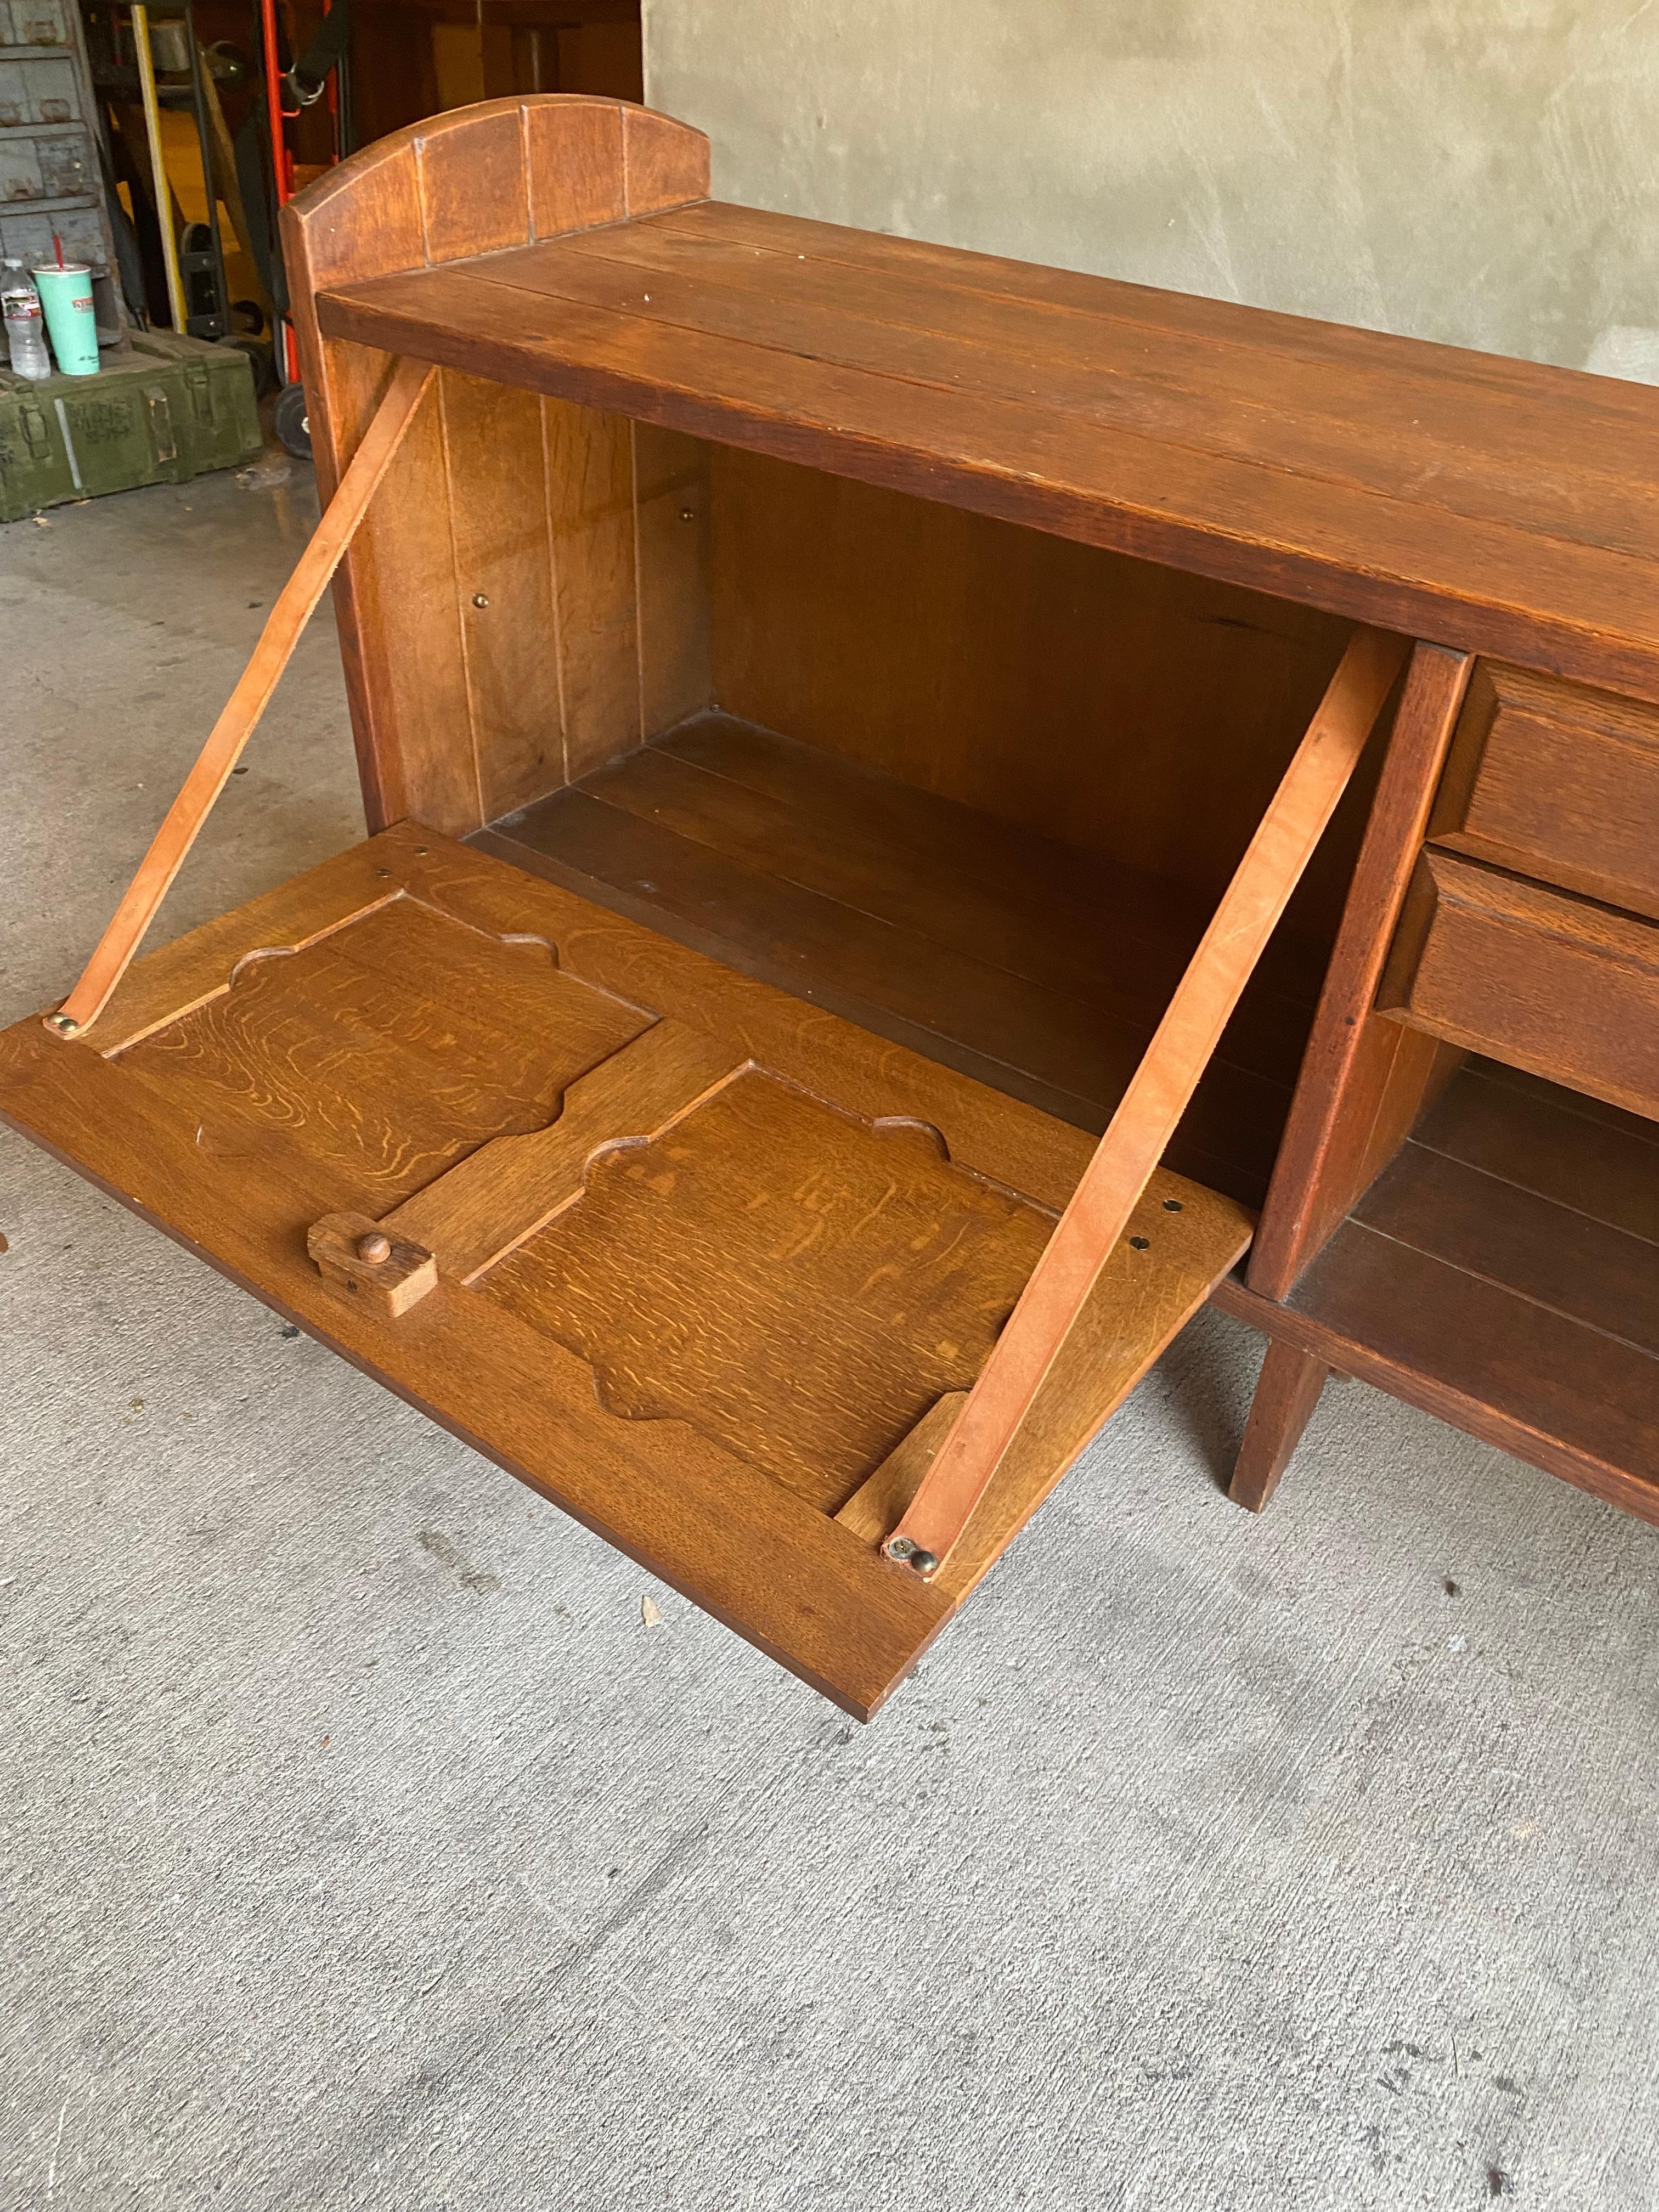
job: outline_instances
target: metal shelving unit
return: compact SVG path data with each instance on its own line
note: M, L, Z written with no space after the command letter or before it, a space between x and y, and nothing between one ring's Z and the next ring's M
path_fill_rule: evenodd
M74 0L0 0L0 256L34 263L52 257L53 231L60 235L66 257L86 263L92 270L100 347L122 345L129 321L121 300L113 240L104 198L102 173L95 137L95 104L79 11Z

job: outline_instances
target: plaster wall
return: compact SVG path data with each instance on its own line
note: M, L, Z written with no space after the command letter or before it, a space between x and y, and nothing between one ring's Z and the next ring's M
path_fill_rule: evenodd
M710 132L716 194L741 202L1562 364L1659 380L1659 9L1653 0L644 0L647 100Z

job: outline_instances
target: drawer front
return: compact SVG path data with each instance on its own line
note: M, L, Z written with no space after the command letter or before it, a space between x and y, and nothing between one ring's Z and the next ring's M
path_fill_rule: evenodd
M1659 1118L1659 927L1430 848L1420 857L1379 994L1378 1011L1427 1031L1647 1116Z
M1659 921L1659 709L1497 663L1482 661L1474 672L1428 832L1431 842Z

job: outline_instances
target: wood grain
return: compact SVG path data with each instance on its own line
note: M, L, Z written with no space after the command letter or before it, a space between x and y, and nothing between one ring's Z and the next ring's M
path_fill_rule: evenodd
M1254 1224L1249 1210L1218 1194L1188 1185L1178 1198L1165 1177L1158 1176L1136 1206L1125 1239L1115 1248L962 1538L934 1579L958 1603L969 1595L1084 1449L1246 1249ZM836 1518L870 1544L878 1547L899 1524L924 1474L966 1401L964 1393L944 1395L839 1510Z
M948 1593L912 1606L893 1567L830 1516L940 1396L972 1382L1087 1157L1079 1133L485 857L406 825L137 964L110 1008L112 1048L51 1039L32 1021L0 1036L0 1104L8 1116L631 1552L858 1714L873 1711L950 1613ZM1102 1293L1097 1325L958 1565L964 1593L1249 1237L1244 1211L1160 1170L1143 1204L1151 1226Z
M1460 649L1488 653L1659 698L1659 641L1650 539L1637 519L1659 499L1659 481L1612 471L1609 453L1646 450L1654 402L1559 372L1465 356L1311 325L1300 349L1279 323L1257 343L1256 312L1213 301L1177 302L1182 326L1168 332L1108 280L1072 278L1057 305L974 288L939 249L881 240L896 292L879 313L865 313L839 241L857 237L770 217L768 246L746 249L753 274L738 283L732 240L750 215L711 206L632 224L622 261L595 237L325 290L319 313L330 336L401 349L676 428L1251 586ZM653 230L673 272L636 262ZM835 280L822 302L807 296L823 261ZM1207 384L1191 367L1202 354L1218 363Z
M243 961L230 987L125 1049L121 1060L140 1071L208 1146L232 1157L276 1140L325 1164L337 1181L337 1202L318 1210L382 1213L411 1196L475 1148L506 1133L541 1130L556 1115L565 1088L641 1031L650 1017L561 973L545 944L503 944L405 897L324 934L295 955Z
M993 965L1030 984L1073 995L1114 1019L1143 1023L1148 1036L1201 934L1212 907L1186 878L1154 874L1058 836L1024 831L1002 819L720 714L700 716L584 787L591 797ZM1297 957L1273 957L1269 978L1248 994L1223 1042L1228 1063L1281 1082L1292 1073L1306 1042L1312 994Z
M570 776L543 874L610 878L611 912L407 827L134 967L89 1042L0 1037L0 1097L13 1117L580 1512L858 1711L870 1711L1205 1289L1274 1338L1240 1483L1266 1495L1327 1364L1374 1379L1656 1519L1652 1115L1659 1112L1651 824L1659 656L1654 395L1629 386L708 204L707 142L670 119L612 102L529 99L442 116L342 166L283 218L321 486L336 488L404 349L442 371L335 584L368 812L470 832L503 811L522 830ZM1184 1084L1219 1032L1182 985L1145 1072L1133 1072L1190 919L1228 874L1351 622L1419 639L1253 1277L1273 1300L1216 1271L1243 1240L1240 1212L1159 1169L1117 1235ZM1295 968L1322 960L1367 793L1355 781L1349 811L1180 1139L1182 1159L1271 1152L1298 1029ZM1025 1332L997 1322L1022 1282L1060 1328L1020 1384L968 1531L931 1590L872 1553L929 1496ZM1087 1138L959 1072L968 1065L1087 1119L1122 1091L1125 1169L1031 1256L1085 1176ZM623 770L607 766L719 696L840 755L826 771L706 720ZM734 944L793 997L638 924L652 900L696 944ZM368 1312L383 1234L424 1295ZM1431 821L1426 815L1471 656L1481 656ZM429 1245L374 1224L423 1206L444 1233ZM1054 1260L1088 1219L1093 1292ZM1504 1054L1443 1090L1468 1047Z
M372 830L407 816L458 834L562 782L567 748L586 765L637 739L639 678L633 611L632 499L627 427L566 406L536 413L491 386L487 364L466 360L445 390L442 416L422 421L387 484L384 502L336 581L336 600L367 816ZM324 283L452 264L454 258L617 219L627 211L627 161L623 104L563 94L487 101L394 133L331 170L283 211L283 242L320 483L326 495L356 447L383 377L380 349L340 343L319 328L313 297ZM702 135L654 116L635 134L641 204L656 208L688 197L678 185L708 161ZM529 626L549 591L549 523L559 538L560 643L568 641L574 665L559 670L543 622Z
M1634 1113L1659 1118L1659 927L1612 909L1428 848L1420 859L1379 994L1379 1011L1455 1043L1510 1060L1537 1075L1569 1085Z
M477 769L471 741L441 422L434 414L422 423L334 581L334 598L366 815L372 830L404 816L417 804L422 817L450 830L468 828L478 808ZM356 449L385 380L385 360L380 350L325 340L317 328L313 293L328 276L421 266L424 255L422 209L413 161L385 163L362 156L329 173L335 188L353 185L349 218L320 183L283 210L283 236L319 493L329 498Z
M595 1405L591 1372L582 1361L497 1303L448 1283L394 1322L383 1321L320 1274L305 1251L303 1225L326 1205L320 1176L298 1175L288 1156L264 1152L228 1163L204 1152L168 1111L147 1111L135 1071L78 1047L60 1048L31 1023L39 1047L18 1028L0 1035L0 1110L10 1124L44 1145L477 1449L524 1480L861 1719L872 1717L951 1615L949 1599L890 1571L854 1537L763 1473L682 1423L615 1421ZM63 1080L65 1051L83 1054L75 1083Z
M636 544L641 734L647 738L712 706L714 696L711 659L712 601L710 554L713 525L708 449L703 442L642 423L632 425Z
M931 1132L863 1123L754 1069L726 1083L648 1145L605 1153L589 1166L581 1198L478 1280L478 1289L580 1353L593 1368L601 1404L629 1419L682 1419L769 1472L824 1511L833 1511L942 1390L966 1387L977 1373L1053 1227L1052 1216L950 1165Z
M680 1019L815 1096L833 1096L842 1108L867 1120L903 1117L938 1127L954 1161L1058 1212L1094 1149L1088 1135L912 1052L520 870L486 860L479 852L404 828L373 842L367 850L384 854L414 896L489 935L533 933L558 946L561 972L637 1007L670 1007ZM1170 1178L1178 1196L1183 1179Z
M69 1036L88 1027L106 1007L255 728L329 580L349 546L416 415L434 377L426 364L397 363L386 392L333 497L271 609L259 641L74 989L50 1024L57 1033Z
M1510 520L1517 448L1539 468L1532 487L1547 519L1571 538L1620 527L1626 542L1644 543L1634 516L1651 511L1651 478L1638 479L1635 507L1612 509L1632 488L1619 441L1640 436L1652 416L1643 398L1563 372L1182 294L1112 282L740 208L711 204L652 225L582 242L584 255L633 268L694 272L702 283L769 296L775 311L829 307L841 316L929 341L933 363L951 341L973 349L984 383L1022 362L1040 362L1058 403L1094 412L1101 394L1088 377L1109 362L1121 419L1175 431L1200 425L1206 449L1285 460L1334 480L1395 495L1432 478L1431 499L1455 512ZM1082 370L1086 379L1075 394L1066 374ZM1543 441L1559 429L1562 443L1549 454Z
M1521 1092L1530 1098L1545 1100L1595 1124L1600 1129L1614 1129L1638 1136L1650 1144L1659 1142L1651 1116L1639 1115L1584 1093L1567 1089L1512 1065L1493 1060L1474 1063L1480 1077L1504 1090Z
M1299 1285L1291 1308L1317 1324L1307 1342L1346 1373L1376 1375L1399 1395L1651 1519L1659 1516L1659 1370L1649 1355L1516 1292L1353 1223L1340 1230ZM1289 1316L1273 1332L1286 1334Z
M1015 525L730 447L713 450L714 692L727 712L882 772L903 784L1094 854L1128 883L1182 889L1201 915L1218 900L1340 658L1347 630L1328 615ZM1363 777L1287 918L1284 936L1309 945L1307 989L1316 993L1358 848L1370 780Z
M1595 1104L1577 1094L1540 1085L1535 1092L1510 1084L1492 1063L1474 1060L1414 1133L1416 1143L1611 1227L1659 1243L1659 1126L1632 1117L1627 1127L1588 1120L1584 1109Z
M1444 1054L1375 1018L1374 1003L1388 949L1410 882L1471 670L1470 657L1420 645L1415 649L1389 738L1389 748L1249 1267L1250 1287L1268 1298L1285 1297L1304 1267L1404 1138L1431 1090L1448 1073Z
M504 100L432 117L418 126L411 148L417 166L423 228L424 260L429 266L529 242L532 234L524 112L518 100Z
M1204 925L1179 887L1103 871L1098 859L720 717L709 717L504 823L486 848L526 866L544 865L572 888L1097 1133L1121 1095ZM1306 1007L1266 985L1247 995L1171 1146L1170 1164L1253 1205L1263 1196L1310 1018Z
M1014 1316L887 1548L888 1557L921 1557L924 1574L947 1559L1060 1351L1212 1053L1244 984L1331 814L1406 658L1402 641L1363 631L1352 642L1304 739L1098 1149L1025 1289Z
M675 119L643 106L624 103L622 108L627 212L634 217L678 208L706 197L709 189L710 151L707 137Z
M555 619L553 522L542 402L534 395L446 371L440 384L456 592L463 648L468 720L477 782L477 811L483 819L505 813L558 786L565 774L562 700Z
M1369 1384L1650 1522L1659 1522L1659 1407L1653 1365L1645 1355L1516 1297L1504 1285L1480 1283L1443 1263L1399 1249L1357 1224L1345 1224L1321 1253L1286 1304L1262 1299L1235 1282L1218 1286L1218 1304L1261 1333L1314 1354L1334 1370Z
M1231 1499L1253 1512L1261 1512L1271 1499L1317 1405L1331 1370L1316 1357L1280 1340L1270 1340L1258 1380L1243 1439L1228 1488Z
M1416 1145L1408 1146L1364 1196L1352 1218L1401 1245L1450 1262L1472 1276L1504 1283L1521 1296L1659 1358L1659 1243L1577 1213L1555 1201Z
M1470 1061L1283 1303L1269 1303L1230 1282L1218 1291L1227 1310L1285 1345L1364 1380L1650 1519L1659 1519L1659 1364L1654 1347L1656 1249L1659 1248L1659 1127L1496 1062ZM1270 1400L1256 1437L1293 1445L1292 1425Z
M747 1064L702 1033L663 1018L568 1086L557 1120L526 1135L500 1135L474 1152L386 1218L381 1228L431 1249L444 1273L470 1283L581 1196L586 1169L603 1148L659 1138Z
M1507 867L1659 921L1659 711L1608 694L1555 682L1500 664L1482 662L1476 671L1428 830L1434 842L1451 850Z
M339 1212L319 1218L307 1231L307 1250L322 1273L386 1320L398 1318L437 1287L438 1272L434 1255L417 1245L384 1235L368 1215Z
M562 781L569 782L640 744L642 735L632 439L627 421L578 406L548 400L543 404L550 523L553 541L557 648L562 691L564 761Z
M627 211L622 140L624 111L620 103L592 99L526 101L519 104L526 139L531 227L538 240L621 220Z

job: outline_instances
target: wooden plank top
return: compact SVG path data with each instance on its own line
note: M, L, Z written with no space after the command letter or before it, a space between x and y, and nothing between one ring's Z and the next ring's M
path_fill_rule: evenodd
M1008 519L1457 647L1659 698L1659 393L1642 386L708 201L562 237L319 292L322 331Z

